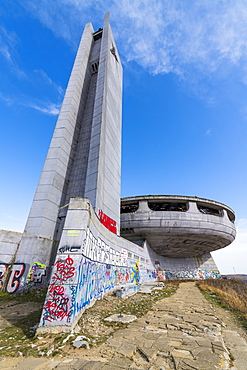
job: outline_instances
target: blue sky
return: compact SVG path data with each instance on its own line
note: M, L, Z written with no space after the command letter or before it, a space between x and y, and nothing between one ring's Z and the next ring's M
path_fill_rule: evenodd
M49 145L83 28L86 23L92 21L95 30L102 26L104 13L111 11L111 23L124 68L122 196L157 194L191 195L215 200L227 204L236 212L238 237L232 245L213 254L222 273L247 273L247 201L246 194L247 172L246 168L247 150L247 0L107 0L8 0L0 4L0 46L1 174L0 190L1 194L0 228L15 231L23 230Z

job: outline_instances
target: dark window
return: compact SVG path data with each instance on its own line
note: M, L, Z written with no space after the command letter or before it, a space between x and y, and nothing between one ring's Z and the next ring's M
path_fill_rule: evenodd
M227 211L228 217L230 221L234 223L235 219L234 213L233 215L231 212Z
M126 233L128 234L133 232L133 228L121 228L120 232L121 230L121 234Z
M208 214L216 216L222 217L222 211L218 209L213 208L206 206L198 204L197 203L197 207L200 212L206 214Z
M103 29L101 28L99 28L98 31L96 31L93 35L95 41L101 38L102 37L102 33Z
M122 204L121 207L121 211L119 212L124 213L133 213L137 211L139 206L139 203L137 202L133 202L135 203L127 204Z
M99 61L95 61L97 62L93 62L91 66L92 74L94 74L98 72Z
M148 202L148 204L149 208L153 211L171 211L186 212L188 208L187 205L187 203L167 202L166 203L162 202Z

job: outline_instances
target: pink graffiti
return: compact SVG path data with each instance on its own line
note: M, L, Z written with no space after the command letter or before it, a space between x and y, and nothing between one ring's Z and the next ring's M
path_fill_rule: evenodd
M54 266L58 269L54 272L54 277L53 275L52 280L55 279L58 283L58 281L63 283L64 282L70 278L74 276L75 267L72 266L74 262L74 261L68 254L68 256L65 261L57 261Z
M65 288L64 284L68 283L68 280L74 276L75 270L74 264L74 260L68 255L65 261L57 261L54 266L55 271L53 272L52 281L48 289L47 298L44 308L43 320L46 321L60 320L61 321L67 318L67 323L71 312L70 308L71 306L70 297L65 294Z

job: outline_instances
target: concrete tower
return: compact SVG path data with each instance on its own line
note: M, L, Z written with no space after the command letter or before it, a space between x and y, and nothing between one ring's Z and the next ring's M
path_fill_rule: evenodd
M71 197L85 197L89 198L94 209L103 223L118 234L120 229L120 175L121 153L122 91L122 67L109 22L109 12L105 15L103 28L95 32L91 23L86 24L79 47L60 112L40 179L34 198L21 242L17 252L15 262L24 261L29 264L36 262L49 266L52 262L60 239L69 202Z

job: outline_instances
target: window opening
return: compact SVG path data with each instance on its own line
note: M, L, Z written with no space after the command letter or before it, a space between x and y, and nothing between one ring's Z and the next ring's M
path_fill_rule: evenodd
M127 204L121 204L121 208L120 212L121 214L124 213L133 213L137 211L139 207L139 202L133 202L135 203Z
M148 202L148 207L153 211L171 211L186 212L188 209L187 203L169 202Z

